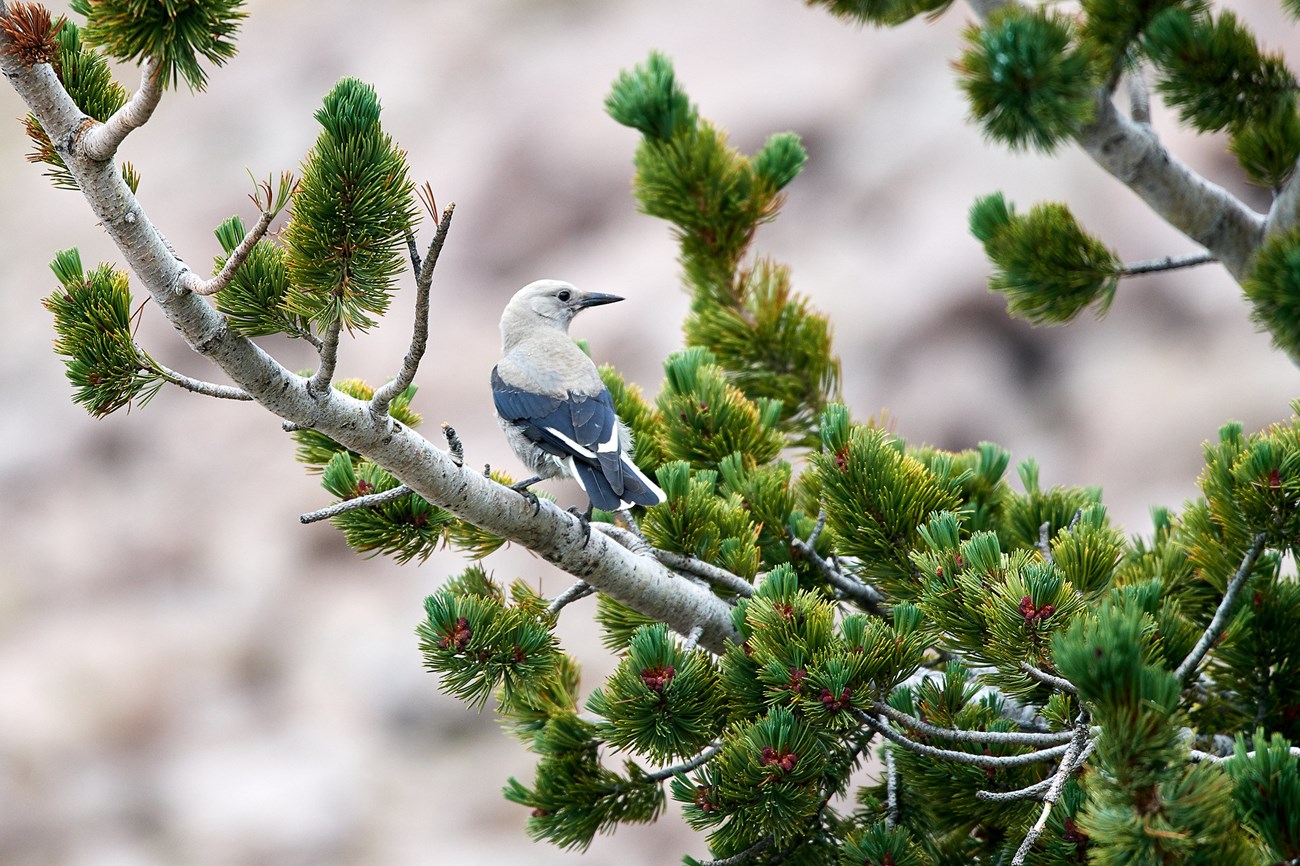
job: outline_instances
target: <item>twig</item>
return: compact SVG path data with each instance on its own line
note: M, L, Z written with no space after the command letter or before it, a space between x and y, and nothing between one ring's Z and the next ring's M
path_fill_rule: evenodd
M1050 777L1034 784L1017 790L1003 792L999 791L977 790L975 795L977 799L985 801L1008 801L1024 799L1040 799L1042 794L1051 786L1053 779Z
M646 774L647 778L656 782L663 781L677 775L691 772L706 763L721 752L724 743L720 740L715 740L696 756L684 762L657 770Z
M243 401L250 401L254 398L241 388L217 384L191 378L175 371L153 360L153 370L159 374L165 380L186 390L199 394L216 398Z
M651 547L651 555L661 563L671 568L679 570L701 578L713 585L745 598L751 597L754 591L753 586L737 575L692 556L663 550Z
M1043 671L1028 662L1022 661L1019 666L1020 670L1032 678L1061 691L1071 694L1077 694L1077 688L1068 680Z
M1049 535L1050 525L1050 521L1044 521L1040 527L1037 547L1045 562L1052 564L1054 560L1051 548Z
M1129 112L1131 119L1135 122L1149 127L1151 122L1150 105L1150 98L1143 67L1135 64L1128 72L1126 76L1127 92L1129 100Z
M554 598L548 606L548 612L556 616L564 607L573 602L590 595L596 592L595 588L580 579L562 593Z
M1050 733L979 731L937 727L884 703L873 704L870 711L884 716L890 720L927 736L937 737L953 741L986 744L1002 744L1036 746L1054 746L1068 743L1073 736L1073 732L1054 732Z
M1234 759L1236 757L1235 753L1226 755L1219 755L1195 749L1190 749L1188 756L1191 761L1196 762L1220 763ZM1294 757L1300 758L1300 747L1292 746L1289 750L1289 754ZM1254 750L1245 753L1246 760L1253 760L1256 754Z
M884 602L884 596L876 589L850 576L846 575L837 567L823 559L809 542L791 535L790 542L792 547L816 566L827 580L846 597L874 615L883 616L881 606Z
M193 271L186 271L181 279L181 288L202 296L210 296L226 288L255 246L265 235L270 224L287 203L298 185L290 173L286 172L281 175L278 191L273 190L270 181L254 182L254 193L249 196L260 212L259 218L232 251L217 274L206 280ZM303 336L303 332L299 330L298 335Z
M102 162L111 159L130 132L144 125L150 118L160 101L162 90L162 66L157 59L152 57L145 60L142 66L142 78L140 86L130 99L101 124L88 131L83 137L81 143L82 151L88 159Z
M1214 263L1219 260L1211 253L1205 252L1178 257L1167 257L1139 262L1124 266L1120 272L1120 276L1135 276Z
M693 628L687 636L683 644L683 650L688 653L693 652L697 647L699 639L702 634L702 628L697 626Z
M608 536L622 546L634 553L649 556L653 548L646 540L628 530L614 524L606 523L592 522L592 528Z
M863 711L853 709L854 716L886 738L911 751L921 755L991 769L1022 766L1053 760L1065 754L1069 748L1068 744L1012 756L980 755L936 748L912 740L893 730L885 720L876 718Z
M1181 682L1185 682L1223 632L1233 611L1237 596L1265 547L1266 533L1261 531L1254 536L1237 571L1227 585L1224 596L1211 621L1194 648L1175 671L1175 675Z
M359 509L378 507L413 493L412 489L404 485L400 485L383 492L361 496L346 500L329 507L300 515L300 523L309 524L329 519L344 513Z
M896 826L899 816L899 809L897 788L898 784L898 776L895 758L893 750L885 750L886 800L887 805L886 812L886 827L891 830Z
M1051 811L1058 799L1067 780L1076 767L1076 759L1080 754L1088 738L1089 726L1086 717L1081 717L1075 728L1072 740L1048 788L1043 796L1043 807L1038 818L1025 837L1011 862L1012 866L1023 866L1026 857L1045 827Z
M328 393L337 362L337 352L342 326L342 319L336 319L329 326L322 340L322 344L319 351L320 359L320 366L307 385L308 392L318 399Z
M463 444L454 428L450 425L444 422L441 426L445 437L448 443L450 456L454 464L458 467L463 466L464 458L464 451Z
M387 413L392 400L413 382L427 345L431 281L434 270L449 229L455 206L454 201L446 207L422 264L417 273L417 293L414 328L411 342L398 375L379 388L372 397L370 404L371 413L380 417Z

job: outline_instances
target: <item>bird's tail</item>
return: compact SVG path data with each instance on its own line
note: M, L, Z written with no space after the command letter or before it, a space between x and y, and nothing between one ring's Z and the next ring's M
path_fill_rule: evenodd
M662 490L652 481L625 455L618 455L618 467L603 467L598 463L571 461L573 475L589 498L593 506L602 510L612 512L626 509L634 505L649 507L664 501L666 497Z

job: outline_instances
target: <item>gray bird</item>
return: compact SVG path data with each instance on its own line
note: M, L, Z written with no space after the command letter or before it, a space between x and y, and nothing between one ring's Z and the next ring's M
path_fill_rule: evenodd
M615 512L635 505L652 506L665 499L663 492L637 468L630 458L631 436L617 416L611 396L590 359L567 334L571 320L585 308L624 300L616 295L584 292L565 282L539 279L518 291L507 305L500 320L503 356L491 373L491 383L498 420L512 449L535 476L512 486L535 500L528 487L541 480L559 476L575 478L590 500L587 517L593 507Z

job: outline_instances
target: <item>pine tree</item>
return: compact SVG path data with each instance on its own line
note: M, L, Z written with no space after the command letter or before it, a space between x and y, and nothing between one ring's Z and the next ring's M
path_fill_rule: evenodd
M795 133L776 133L753 155L741 154L688 97L668 58L657 53L616 77L605 105L612 120L636 132L633 193L642 212L672 224L691 308L654 400L610 366L600 371L637 442L636 462L657 477L667 501L634 514L598 515L590 530L545 499L534 506L508 488L511 478L467 470L456 431L444 426L445 452L420 435L414 380L426 346L430 283L454 213L412 182L404 152L383 129L379 94L359 80L342 78L315 115L323 130L299 170L254 186L255 224L233 216L214 230L223 252L206 278L183 267L134 200L135 170L114 165L115 150L182 78L195 91L231 55L244 10L232 0L78 0L79 25L32 4L0 2L0 54L7 77L33 110L25 125L55 187L81 191L131 267L84 267L74 248L51 263L58 285L46 299L76 401L97 417L143 403L168 383L214 397L255 401L287 422L299 460L336 502L302 520L331 520L356 551L422 561L451 545L473 561L428 599L416 632L425 663L446 693L480 709L489 703L538 760L532 780L508 780L504 796L525 807L531 836L578 850L621 823L656 821L671 795L719 864L1300 863L1300 590L1293 571L1300 540L1300 416L1252 433L1228 422L1205 448L1200 497L1178 513L1157 508L1151 537L1124 538L1093 487L1042 487L1032 458L1018 463L1019 490L1007 477L1012 455L992 442L958 453L909 442L843 405L829 319L794 289L791 270L754 250L757 227L774 219L808 157ZM995 191L972 203L969 225L993 264L990 288L1006 297L1010 313L1038 323L1065 324L1090 306L1102 315L1129 275L1217 260L1241 283L1255 320L1280 350L1300 359L1300 137L1295 76L1231 14L1192 0L1140 4L1086 0L1079 15L983 0L956 65L974 119L992 142L1049 152L1076 142L1207 252L1156 264L1126 265L1059 202L1018 209ZM1192 129L1224 131L1244 173L1275 192L1271 211L1260 215L1178 163L1150 129L1142 70L1154 69L1157 93ZM407 257L417 286L415 333L396 375L379 385L335 376L343 339L361 337L387 310ZM161 366L135 341L133 278L187 341L235 380L234 388L193 380ZM578 667L553 632L568 603L592 592L615 672L580 704ZM527 580L498 581L481 561L508 540L527 546L580 579L555 599L541 598ZM949 7L929 0L820 2L847 20L890 26ZM277 333L308 342L320 355L316 370L288 371L249 340ZM114 81L107 59L141 63L142 83L133 95ZM876 782L850 790L850 776L872 754L884 764ZM423 256L416 243L421 202L436 224ZM1112 97L1126 84L1133 116L1121 116ZM288 227L275 236L267 228L288 207Z

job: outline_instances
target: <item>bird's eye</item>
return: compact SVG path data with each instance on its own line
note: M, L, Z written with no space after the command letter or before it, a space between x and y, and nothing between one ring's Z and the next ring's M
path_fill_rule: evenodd
M569 301L571 297L571 293L566 290L561 290L557 295L557 297L560 301L565 302Z

